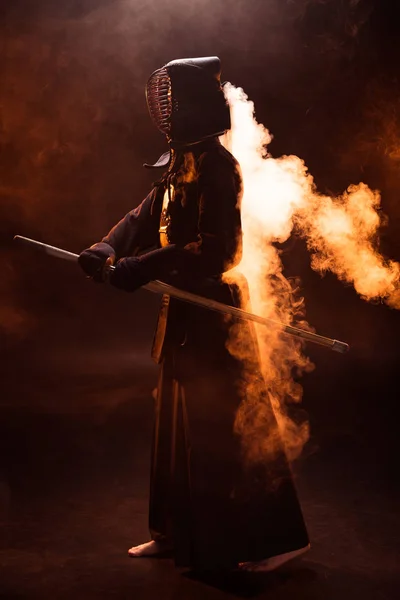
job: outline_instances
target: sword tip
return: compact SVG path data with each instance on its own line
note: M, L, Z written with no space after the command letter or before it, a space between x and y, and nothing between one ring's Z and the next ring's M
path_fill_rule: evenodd
M344 353L348 352L350 348L348 344L347 343L336 340L333 340L332 349L333 350L337 352Z

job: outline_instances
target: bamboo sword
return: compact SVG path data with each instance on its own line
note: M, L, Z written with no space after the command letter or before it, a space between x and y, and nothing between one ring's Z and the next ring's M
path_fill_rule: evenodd
M143 286L143 288L154 293L165 294L184 301L215 311L234 316L241 319L248 320L264 325L274 326L283 332L288 334L320 345L329 348L334 351L344 353L350 349L347 343L333 339L270 319L265 318L260 316L226 304L210 299L198 295L155 280ZM77 254L62 249L22 236L16 235L13 239L27 245L36 247L48 254L66 260L77 262L78 258ZM109 269L112 270L114 267L110 265Z

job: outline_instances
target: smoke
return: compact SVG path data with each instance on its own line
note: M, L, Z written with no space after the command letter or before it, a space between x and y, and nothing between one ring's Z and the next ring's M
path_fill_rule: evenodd
M3 323L2 332L21 335L43 306L62 323L70 312L83 319L82 307L69 290L61 293L66 266L40 257L36 263L59 272L51 284L41 274L26 276L35 268L36 258L25 252L26 268L21 269L11 248L13 235L20 234L77 252L96 241L147 194L153 175L142 170L142 162L153 162L165 148L163 138L152 128L145 104L144 87L148 74L168 61L179 57L217 54L221 57L224 76L244 87L258 103L260 120L269 124L277 134L278 155L286 151L306 158L316 177L327 186L343 186L341 179L358 182L360 169L378 165L381 150L391 166L390 185L383 169L376 172L376 186L384 190L385 209L394 221L398 213L398 114L396 82L377 106L377 94L382 88L380 78L394 49L387 47L386 56L375 59L378 49L371 12L372 0L299 0L291 3L280 0L229 0L225 2L170 0L161 4L156 0L64 0L60 2L15 0L1 5L0 16L2 85L0 91L0 242L5 244L5 272L1 286ZM293 158L290 167L288 160L264 161L272 172L267 180L280 180L281 200L288 214L266 214L262 226L284 240L292 225L292 205L299 179L290 176L290 169L304 171L302 160ZM269 243L266 260L270 274L266 285L282 288L282 306L271 305L271 314L301 322L304 307L296 293L297 281L286 282L277 272L281 256ZM52 299L51 286L62 296L62 307ZM284 183L295 188L293 192L284 193ZM367 78L371 94L365 96ZM398 236L393 236L390 244L398 244ZM289 392L298 396L299 390Z
M0 195L10 195L14 207L22 210L22 226L33 230L43 239L55 244L81 248L107 231L110 225L141 199L148 182L141 172L141 163L157 154L153 147L158 134L152 133L144 98L144 83L152 71L169 60L181 56L219 54L226 70L241 81L252 78L262 63L265 87L284 99L296 78L297 97L304 95L297 77L318 63L319 45L313 42L322 38L316 24L322 21L322 37L327 35L335 39L332 61L338 61L344 39L349 37L347 22L355 23L359 31L367 19L368 11L360 11L360 7L370 5L367 0L332 1L304 0L294 3L283 3L279 0L255 1L250 11L248 1L238 0L222 3L200 0L189 3L178 0L163 3L161 12L159 2L123 0L68 0L58 3L41 0L29 6L17 0L2 9L3 22L1 29L4 50L0 59L2 86L0 93L0 149L4 158L1 170ZM262 40L262 47L253 44L254 39ZM132 198L132 189L140 191Z
M380 196L378 192L370 190L364 183L349 187L345 193L335 199L314 193L309 196L307 205L298 216L298 222L301 232L307 239L307 244L312 254L312 268L321 273L331 271L342 281L352 284L357 293L366 300L381 300L394 308L400 308L399 280L400 274L400 263L384 258L377 250L377 233L384 220L379 212Z
M278 249L274 244L286 241L293 231L305 238L310 251L312 268L322 274L329 270L347 284L351 284L364 300L381 300L393 307L400 308L399 282L400 268L398 263L386 259L378 252L377 233L385 220L380 211L380 195L363 183L352 185L339 197L320 195L303 161L296 156L285 156L275 159L266 150L273 137L254 117L254 106L242 89L226 84L225 92L231 107L232 130L222 141L230 149L241 165L244 183L244 193L242 205L243 243L243 259L235 271L245 276L249 287L252 310L263 317L310 329L304 318L304 303L298 292L298 283L286 279ZM302 388L294 378L311 369L312 365L305 354L303 343L276 330L258 326L256 330L260 351L263 380L258 377L250 347L245 343L246 333L239 328L233 329L230 350L247 364L246 396L236 418L236 429L242 438L249 460L258 460L275 454L279 447L277 433L269 406L272 405L290 460L298 457L309 435L308 422L297 423L291 416L291 404L301 402ZM228 277L235 277L234 269ZM267 394L263 391L266 383Z

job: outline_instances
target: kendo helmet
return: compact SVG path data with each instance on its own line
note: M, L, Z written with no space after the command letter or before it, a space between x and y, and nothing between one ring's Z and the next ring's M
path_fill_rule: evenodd
M170 143L187 144L198 142L208 137L221 135L231 127L230 110L224 95L220 80L221 72L220 58L215 57L209 57L182 59L173 60L161 68L153 72L146 85L146 96L149 112L153 121L159 130L166 135L167 139Z

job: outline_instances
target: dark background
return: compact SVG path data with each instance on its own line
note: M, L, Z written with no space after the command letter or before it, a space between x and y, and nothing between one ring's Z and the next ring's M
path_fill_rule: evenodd
M173 58L218 54L222 61L223 79L243 88L255 104L256 116L275 136L269 148L272 155L294 154L304 159L321 193L340 194L348 185L362 181L382 193L382 212L388 217L376 243L384 257L400 260L400 206L399 28L395 2L384 0L258 0L194 1L26 0L0 3L0 247L1 257L0 302L1 428L0 497L7 552L25 544L26 530L45 529L42 508L32 517L33 506L42 506L65 493L71 480L78 495L84 489L103 516L112 514L105 491L114 485L119 501L136 494L128 480L148 477L146 464L151 428L151 392L156 383L156 369L149 356L159 298L141 290L133 296L89 283L75 265L34 253L11 242L17 233L77 252L99 239L119 219L145 196L155 175L144 170L141 163L154 161L165 148L162 136L155 130L147 113L143 88L150 73ZM330 274L323 278L311 271L309 256L301 241L292 237L284 248L285 273L301 277L308 321L319 333L349 342L352 352L342 356L310 345L307 351L317 368L303 378L305 410L311 423L311 438L296 468L310 476L315 494L331 474L345 511L354 500L348 489L355 478L363 482L362 495L370 495L369 511L385 511L386 503L398 498L398 359L399 313L378 302L368 304ZM146 535L146 487L143 483L140 531ZM129 521L132 513L124 507L122 518ZM121 527L111 519L107 531Z

